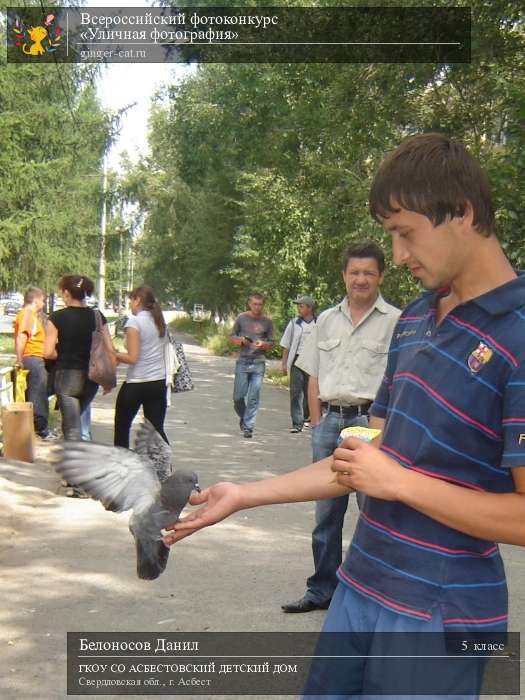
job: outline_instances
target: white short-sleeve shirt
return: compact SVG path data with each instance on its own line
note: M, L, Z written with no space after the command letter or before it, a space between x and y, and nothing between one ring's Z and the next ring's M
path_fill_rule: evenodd
M152 315L149 311L141 310L137 315L133 315L127 320L125 328L132 328L138 331L140 340L140 349L138 361L133 365L128 366L126 378L127 383L145 382L165 379L166 375L164 348L166 337L159 337L159 332Z
M325 311L320 315L309 339L295 364L308 374L317 378L319 385L319 397L322 401L340 405L355 405L374 399L385 371L391 337L400 314L400 310L386 303L382 297L378 296L377 300L360 322L354 326L346 296L341 303Z

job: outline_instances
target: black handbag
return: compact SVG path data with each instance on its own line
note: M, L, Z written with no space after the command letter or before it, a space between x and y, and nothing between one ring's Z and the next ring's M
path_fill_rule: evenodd
M192 390L194 389L194 385L189 367L185 355L182 344L179 342L175 342L175 348L177 360L179 364L178 371L174 374L172 388L172 393L179 393Z

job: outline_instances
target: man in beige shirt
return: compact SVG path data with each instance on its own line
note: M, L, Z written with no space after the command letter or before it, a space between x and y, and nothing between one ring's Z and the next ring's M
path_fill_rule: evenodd
M368 410L383 378L391 336L401 311L386 303L379 292L384 275L384 253L375 242L365 241L348 246L343 255L342 273L347 295L340 303L322 313L297 363L300 368L309 374L308 396L312 429L313 462L329 456L336 449L340 430L350 426L366 426L368 422ZM316 524L312 534L312 546L315 571L307 580L307 590L302 598L282 606L283 612L296 613L327 608L337 584L336 572L342 561L342 530L349 499L347 495L316 502ZM327 411L322 416L321 403L327 404Z

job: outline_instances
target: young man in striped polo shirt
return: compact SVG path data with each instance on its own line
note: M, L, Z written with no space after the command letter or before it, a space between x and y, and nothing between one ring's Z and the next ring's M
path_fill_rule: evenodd
M332 456L295 472L248 485L217 485L195 497L191 502L208 504L177 525L168 543L241 509L263 504L330 498L356 489L364 495L360 516L323 629L328 632L372 632L371 639L385 638L375 632L459 632L463 635L505 632L508 612L506 576L496 542L525 545L525 276L517 275L497 241L488 180L479 165L463 146L440 134L425 134L408 138L383 161L371 187L370 204L372 214L392 236L394 263L407 266L428 291L404 309L394 332L386 372L371 411L370 426L382 429L380 447L349 438ZM430 682L440 687L435 693L474 696L479 692L480 666L469 669L449 661ZM353 695L392 692L392 675L374 671L374 658L348 667L354 675L349 683ZM321 667L308 690L326 689L329 681ZM350 695L335 689L333 697L342 698Z

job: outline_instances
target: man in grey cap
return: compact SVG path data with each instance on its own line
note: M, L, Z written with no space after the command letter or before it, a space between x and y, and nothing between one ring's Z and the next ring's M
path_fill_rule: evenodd
M290 320L279 343L283 347L282 364L282 372L289 374L290 400L290 406L292 425L290 432L296 434L301 432L305 423L309 421L308 396L308 383L309 375L303 370L298 367L296 363L315 325L314 307L315 303L312 297L307 295L303 295L294 300L298 310L298 315Z

